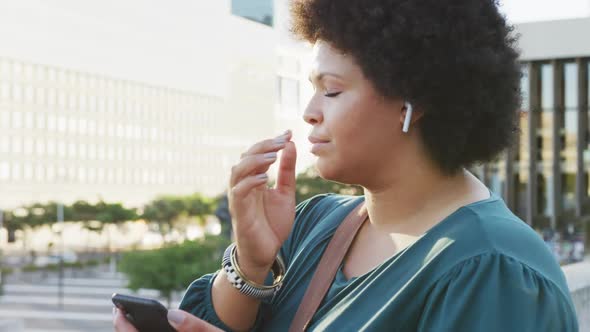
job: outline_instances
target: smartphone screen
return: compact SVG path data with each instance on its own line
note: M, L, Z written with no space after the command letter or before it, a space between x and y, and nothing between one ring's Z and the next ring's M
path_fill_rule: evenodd
M175 332L176 330L168 323L167 316L167 308L157 301L152 299L114 293L112 297L112 301L116 307L126 312L126 317L131 324L140 332Z

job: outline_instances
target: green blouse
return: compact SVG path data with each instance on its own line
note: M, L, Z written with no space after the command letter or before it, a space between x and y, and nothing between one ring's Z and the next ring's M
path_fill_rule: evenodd
M412 245L363 275L348 280L340 269L325 299L313 318L308 331L559 331L579 331L576 314L563 273L550 252L537 234L526 224L512 213L495 193L490 198L460 208L431 229ZM319 195L298 205L294 229L280 251L287 266L283 287L271 303L262 307L255 328L259 331L287 331L324 250L339 224L364 197ZM194 281L187 290L179 307L221 328L229 330L218 318L212 306L211 289L215 274L211 274Z

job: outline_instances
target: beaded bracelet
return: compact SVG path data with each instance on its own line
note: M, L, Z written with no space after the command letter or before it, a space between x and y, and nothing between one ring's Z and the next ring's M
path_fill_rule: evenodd
M285 267L283 262L278 255L271 269L274 280L273 284L269 286L257 284L246 277L239 267L236 255L236 244L233 243L225 250L222 262L222 266L230 283L241 293L265 302L270 302L275 295L280 289L282 285L282 281L285 273Z

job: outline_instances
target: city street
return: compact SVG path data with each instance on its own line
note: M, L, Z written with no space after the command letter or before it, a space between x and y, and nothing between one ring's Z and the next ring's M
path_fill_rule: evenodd
M4 293L0 298L0 320L17 320L23 323L25 332L100 332L113 331L112 324L112 303L110 299L113 292L128 294L134 294L131 290L125 288L126 282L122 276L104 271L91 271L92 277L64 278L64 285L63 310L60 306L58 295L58 279L56 275L50 275L46 278L34 282L15 276L8 278L4 288ZM136 294L144 297L157 298L158 292L153 290L141 290ZM177 296L176 301L172 303L172 307L177 307L181 297ZM162 304L166 302L161 299Z

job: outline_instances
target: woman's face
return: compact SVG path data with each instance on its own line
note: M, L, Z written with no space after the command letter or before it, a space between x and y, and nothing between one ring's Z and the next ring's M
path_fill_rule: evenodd
M345 55L325 42L319 41L315 44L310 79L315 91L304 113L304 120L313 126L309 138L313 144L311 152L318 157L316 167L323 178L340 182L369 186L383 175L395 170L396 161L403 155L403 145L399 143L404 139L402 129L403 120L402 116L403 100L386 99L379 94L364 76L361 69L351 56Z

